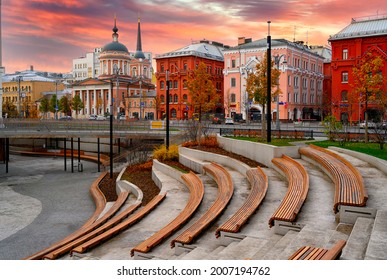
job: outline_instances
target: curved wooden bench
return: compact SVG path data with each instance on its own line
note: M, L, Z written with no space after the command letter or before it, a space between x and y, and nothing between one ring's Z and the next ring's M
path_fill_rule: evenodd
M190 192L190 196L187 203L185 207L175 219L163 228L146 240L131 250L131 256L133 257L135 252L147 253L154 247L156 246L187 222L188 220L198 208L203 198L204 194L204 186L202 181L196 174L191 171L190 173L181 176Z
M319 248L311 246L304 246L297 250L293 255L288 258L288 260L333 260L337 259L340 254L346 243L346 241L344 240L340 240L330 249Z
M94 232L90 233L89 237L93 236L92 238L71 250L70 254L77 253L83 253L88 250L109 239L115 236L129 227L139 221L148 214L155 208L157 207L159 203L165 199L167 193L163 193L156 196L145 206L125 220L119 223L105 231L98 232L98 233Z
M123 205L128 197L129 193L126 191L119 194L117 199L112 206L103 216L99 218L92 224L85 228L81 231L79 231L77 235L73 235L71 239L68 239L61 244L51 252L43 256L43 259L49 259L53 260L63 255L70 251L69 246L65 246L70 242L75 240L88 233L99 227L112 217Z
M267 176L260 167L256 167L258 168L251 169L246 172L247 178L250 183L251 189L250 193L248 197L244 203L235 214L216 230L215 234L218 239L221 236L220 231L226 232L235 233L239 232L241 227L246 223L250 216L254 213L261 203L265 196L267 191L268 185L268 180Z
M361 174L353 165L339 155L326 149L313 145L309 145L309 147L300 148L300 154L313 160L322 166L324 170L330 177L334 183L335 187L334 203L333 210L335 214L339 211L339 205L355 206L360 207L365 206L368 199L368 197Z
M59 247L64 243L72 240L78 236L83 230L93 224L98 218L100 216L106 205L106 199L99 187L100 183L107 174L107 172L103 172L93 183L90 188L90 193L93 199L96 206L95 212L93 214L84 224L81 228L71 234L63 239L44 249L24 259L33 260L42 259L44 255L48 254Z
M230 173L225 169L221 166L215 163L211 163L204 166L204 170L212 176L216 182L218 186L218 191L216 199L212 205L199 219L177 237L171 241L171 248L175 247L175 243L189 244L211 224L225 209L231 198L233 194L234 188L232 179Z
M294 222L303 204L306 199L309 187L309 177L304 167L300 163L289 157L284 155L280 158L273 158L272 161L275 165L283 171L287 179L288 183L288 190L284 198L279 206L276 211L270 219L269 224L270 227L274 226L274 221L276 220L290 222Z

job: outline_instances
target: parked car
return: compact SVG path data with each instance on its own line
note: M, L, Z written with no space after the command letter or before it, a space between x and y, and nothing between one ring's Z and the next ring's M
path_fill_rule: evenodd
M226 118L225 120L225 124L232 125L234 124L234 122L232 118Z
M101 121L108 119L105 117L106 116L98 115L96 119L96 120Z
M72 120L72 117L70 116L63 116L58 119L62 121L67 121Z
M97 119L97 115L92 114L92 115L89 116L89 120L96 120Z
M212 121L213 124L221 124L221 122L220 118L216 117L214 117Z
M373 121L368 121L368 128L376 128L376 123L372 122ZM366 122L364 121L360 123L359 126L361 129L365 129L366 125Z

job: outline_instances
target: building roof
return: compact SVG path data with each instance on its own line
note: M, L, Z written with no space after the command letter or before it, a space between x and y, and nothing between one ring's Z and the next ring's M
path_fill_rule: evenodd
M226 47L222 44L216 42L212 42L204 40L194 43L182 48L168 53L162 54L157 56L156 59L173 57L190 56L196 56L220 61L224 61L223 54L222 52Z
M352 19L351 23L335 35L330 36L329 41L339 40L344 39L350 38L369 37L374 36L387 35L387 15L381 15L381 16L362 18Z
M114 24L112 37L113 41L107 44L102 48L102 52L111 51L117 51L129 53L127 47L118 41L118 37L119 37L118 33L118 29L116 23L116 17L114 20Z
M54 77L52 78L43 75L42 73L31 70L30 70L18 72L11 74L7 74L3 76L3 82L14 82L18 80L18 77L21 77L21 81L35 81L46 82L50 82L54 83L56 79ZM47 72L46 75L48 75Z

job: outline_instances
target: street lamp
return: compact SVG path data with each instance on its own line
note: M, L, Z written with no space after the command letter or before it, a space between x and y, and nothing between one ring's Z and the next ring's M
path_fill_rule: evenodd
M114 101L113 96L113 91L111 87L111 96L110 115L110 177L112 180L113 176L113 112L114 108L113 101ZM116 77L117 96L118 98L119 84L119 78L120 68L115 64L114 63L113 70L114 74Z
M16 79L18 83L18 99L17 108L19 116L19 117L23 116L21 114L21 93L20 84L23 79L23 77L21 76L17 76Z
M169 70L166 70L166 148L168 151L169 147L169 101L170 103L169 96Z
M279 93L276 98L276 109L277 113L276 122L276 130L280 130L280 122L279 105ZM280 55L278 55L274 56L274 61L278 70L279 70L279 65L282 58L287 56L284 54ZM283 64L285 64L287 63L286 59L284 59ZM277 88L278 89L279 87L279 81L278 79Z
M143 103L142 94L142 81L140 76L139 87L140 85L140 120L142 120Z
M270 143L271 141L271 62L271 42L270 29L270 25L271 21L268 21L268 26L267 47L267 142Z

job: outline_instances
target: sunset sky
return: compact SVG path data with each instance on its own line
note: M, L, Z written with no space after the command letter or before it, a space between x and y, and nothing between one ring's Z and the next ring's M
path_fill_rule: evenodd
M2 27L3 65L6 69L6 73L29 69L32 64L36 70L45 71L70 72L73 59L84 55L89 52L110 42L114 17L116 13L119 39L131 51L135 51L136 43L137 17L141 17L143 51L152 52L154 56L171 51L188 45L194 40L206 39L223 43L232 46L236 46L238 37L243 36L255 40L267 37L267 20L271 21L271 35L273 39L280 38L302 40L311 45L327 45L329 36L337 33L350 23L353 18L387 14L387 6L385 0L370 0L366 1L348 0L232 0L119 0L2 0Z

